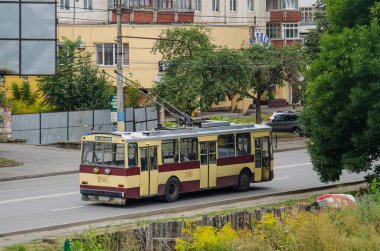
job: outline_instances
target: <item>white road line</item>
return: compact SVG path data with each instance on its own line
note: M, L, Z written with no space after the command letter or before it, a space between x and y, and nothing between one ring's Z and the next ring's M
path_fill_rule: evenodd
M283 168L294 167L303 166L312 165L312 163L310 162L305 162L307 163L293 164L291 165L277 166L278 167L274 166L274 169L279 169Z
M77 194L79 195L79 192L77 191L75 192L62 193L56 194L46 195L38 196L23 198L13 199L0 201L0 204L4 204L8 203L17 202L33 200L40 199L50 198L57 197L65 196Z
M277 180L288 179L290 177L283 177L281 178L276 178L272 180Z
M66 210L75 209L85 207L83 206L76 206L78 207L72 207L66 208L56 209L51 210L49 211L54 212Z
M0 191L0 193L9 192L18 191L25 190L23 189L14 189L10 190L6 190Z

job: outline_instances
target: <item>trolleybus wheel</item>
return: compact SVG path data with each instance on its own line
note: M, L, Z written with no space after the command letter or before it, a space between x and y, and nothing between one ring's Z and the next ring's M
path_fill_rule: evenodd
M250 186L251 180L251 174L246 168L244 171L243 169L239 176L238 181L237 189L240 193L241 192L248 190Z
M180 184L177 178L171 177L166 184L165 189L164 200L169 203L176 201L178 199L180 191Z

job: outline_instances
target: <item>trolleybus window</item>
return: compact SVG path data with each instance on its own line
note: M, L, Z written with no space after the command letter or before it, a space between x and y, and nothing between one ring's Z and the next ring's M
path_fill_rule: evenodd
M234 135L232 134L228 134L230 135L222 135L218 136L218 158L234 157L235 155L235 150Z
M148 157L147 148L145 147L141 148L140 149L141 161L140 165L141 163L141 171L148 171L149 166L148 165Z
M162 143L162 162L166 164L167 163L174 163L178 162L178 140L174 139L175 140L163 140Z
M197 152L198 152L197 149L198 142L197 138L186 138L180 140L180 156L181 162L191 161L196 160L198 159Z
M133 167L137 166L138 154L138 152L137 143L129 143L128 146L128 167Z
M236 152L237 156L250 155L251 151L250 146L250 134L248 133L242 133L240 134L236 134Z
M84 148L82 160L82 164L100 164L104 166L125 167L125 148L124 144L117 144L101 142L84 142Z

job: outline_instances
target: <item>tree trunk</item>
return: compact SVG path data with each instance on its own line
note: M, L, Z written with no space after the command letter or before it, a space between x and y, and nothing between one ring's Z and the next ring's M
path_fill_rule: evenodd
M237 95L235 96L231 99L231 112L234 112L236 110L237 106L237 102L238 96Z

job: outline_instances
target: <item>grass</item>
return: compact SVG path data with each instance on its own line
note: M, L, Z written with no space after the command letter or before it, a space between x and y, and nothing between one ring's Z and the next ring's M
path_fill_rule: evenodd
M20 163L13 160L11 160L4 158L0 157L0 168L3 167L15 166L20 165Z

